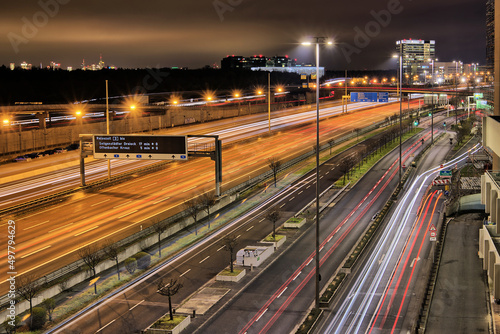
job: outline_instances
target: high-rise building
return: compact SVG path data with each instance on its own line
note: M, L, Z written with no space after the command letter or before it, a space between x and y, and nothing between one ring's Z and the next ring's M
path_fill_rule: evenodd
M405 39L396 42L396 49L399 55L400 51L402 56L403 78L403 83L411 84L414 83L423 83L427 81L426 77L432 71L430 63L430 60L435 58L435 40Z
M495 4L495 0L487 0L486 5L486 64L488 68L493 69L494 63L494 39L495 31L494 27L495 23L495 9L494 11Z
M15 68L15 63L10 63L10 70L14 70Z

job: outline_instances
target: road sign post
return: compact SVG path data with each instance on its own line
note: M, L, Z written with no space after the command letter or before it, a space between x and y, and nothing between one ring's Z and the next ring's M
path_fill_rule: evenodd
M115 159L138 160L188 160L187 147L187 136L167 136L145 135L123 135L115 134L113 135L93 135L93 148L94 158L99 159Z

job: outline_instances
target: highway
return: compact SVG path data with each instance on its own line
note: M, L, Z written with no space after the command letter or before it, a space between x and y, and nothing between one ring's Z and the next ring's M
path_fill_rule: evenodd
M299 241L293 245L237 298L197 333L212 333L224 327L224 333L291 333L299 321L306 313L314 299L314 279L315 267L313 263L315 238L315 230L311 227ZM334 274L366 228L370 223L373 216L384 205L397 183L398 177L398 149L394 151L384 158L331 209L327 211L321 219L320 234L320 273L325 279L321 281L321 289L326 284L328 278ZM422 148L419 135L409 143L405 143L403 157L404 163L409 163L413 155L418 153ZM429 139L430 133L426 133L423 138Z
M439 214L444 194L429 190L429 185L440 170L463 165L467 155L463 155L440 166L443 159L450 147L446 137L429 153L425 163L421 165L420 174L413 179L400 197L395 208L377 238L371 245L371 249L353 272L348 284L338 297L338 301L327 314L327 318L318 329L317 333L391 333L409 330L416 320L415 308L409 308L410 303L419 306L418 301L412 292L425 270L430 247L429 230L431 225L437 226Z
M176 258L171 260L159 271L142 281L136 283L130 288L105 301L98 307L86 313L59 331L65 333L123 333L143 329L166 312L165 305L166 299L156 293L156 281L161 277L168 278L181 276L185 287L174 298L175 304L188 296L227 265L227 254L221 251L220 236L215 235ZM374 204L380 197L380 202L392 192L389 183L397 173L397 165L394 159L397 154L393 153L380 168L374 168L376 186L367 182L360 182L355 190L348 191L348 201L336 207L347 215L352 212L351 216L343 221L338 220L332 225L333 218L322 220L322 232L324 249L321 254L325 254L322 263L331 255L331 247L341 245L347 249L352 246L341 241L348 235L352 243L356 239L369 221L372 213L378 209ZM287 218L315 197L315 180L314 173L310 173L295 182L269 201L237 220L223 232L224 235L230 233L238 237L238 248L260 240L271 231L271 224L265 220L266 209L277 204L281 206ZM264 272L262 279L252 284L258 291L258 295L252 295L252 289L248 292L264 305L269 297L276 297L282 277L299 274L290 272L304 261L309 262L313 244L308 236L300 239L301 244L286 252L290 258L281 260ZM223 327L230 333L236 333L247 323L239 324L238 319L251 319L255 312L252 307L247 313L236 315L226 309L219 321L225 324L221 327L216 321L202 332L213 333L215 327L220 334ZM323 165L320 171L321 186L323 190L342 175L337 164L359 146L342 154L334 160ZM411 148L405 153L405 157L409 156L416 150L421 149L420 139L418 138ZM307 309L307 305L294 302L293 308L300 308L301 312ZM307 275L305 271L295 282L304 284ZM363 222L358 224L361 211L368 211ZM267 312L262 319L268 316L272 316L272 312ZM285 291L281 300L289 297ZM310 304L310 298L306 298L306 304ZM389 172L383 166L391 167ZM314 266L309 265L307 271ZM306 234L311 234L310 228ZM287 280L293 282L292 277ZM376 191L370 192L373 187Z
M19 217L12 217L16 222L16 264L19 274L33 272L42 276L77 260L76 250L86 245L97 243L102 244L106 239L120 240L150 225L153 220L166 218L182 210L184 201L205 191L211 191L213 187L213 162L208 159L198 158L185 163L170 163L162 170L95 192L77 192L69 199L58 204L39 211L25 213ZM315 125L307 121L303 127L294 127L287 131L281 131L269 137L262 137L255 141L246 141L223 148L223 178L222 189L228 189L268 170L267 157L276 156L285 161L311 150L315 139ZM353 113L321 121L321 134L322 142L338 137L391 115L398 109L397 105L387 104L377 108L362 111L363 117L359 118L360 113ZM6 275L1 275L0 291L6 291ZM6 274L6 261L1 261L0 266L2 272ZM1 241L6 242L7 234L1 234ZM0 258L5 258L5 253Z
M0 186L0 209L18 204L60 191L80 186L80 176L79 165L60 169L39 175L30 176L29 172L38 167L45 168L57 164L59 159L63 158L67 162L66 155L71 156L76 163L78 159L78 152L68 152L62 157L55 155L28 162L22 162L0 167L0 178L15 177L15 174L22 174L24 178L11 182L3 182ZM162 130L154 134L169 135L218 135L224 146L231 145L243 140L269 134L267 114L257 114L233 119L228 119ZM272 112L271 127L274 133L315 121L316 117L315 110L306 111L302 108L296 108L289 110ZM159 161L112 160L112 175L118 174L157 163ZM91 160L91 162L86 164L86 175L87 183L107 177L107 163L102 160ZM321 110L320 118L326 119L343 113L337 103L331 103ZM189 138L189 148L195 150L197 146L212 141L202 138ZM374 103L357 103L349 105L349 111L354 111L376 106Z

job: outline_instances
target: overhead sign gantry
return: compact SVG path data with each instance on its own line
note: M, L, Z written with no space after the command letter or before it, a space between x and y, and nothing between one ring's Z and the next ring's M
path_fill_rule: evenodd
M153 160L176 160L187 161L189 156L206 157L210 157L215 163L215 194L220 197L220 185L222 181L222 148L221 141L217 135L198 135L176 136L138 135L122 135L118 134L108 135L102 135L80 134L80 164L81 184L85 187L85 175L84 158L91 154L97 159ZM202 149L197 149L196 145L192 145L195 149L188 150L188 137L207 138L214 138L214 145L204 145Z
M188 160L187 136L168 136L146 135L93 135L93 156L97 159L156 160Z

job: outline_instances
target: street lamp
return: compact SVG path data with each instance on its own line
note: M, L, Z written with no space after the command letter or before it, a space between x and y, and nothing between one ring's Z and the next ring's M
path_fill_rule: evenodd
M431 144L433 144L433 116L435 107L434 106L434 65L435 59L429 59L429 61L431 61L432 68L431 77L431 96L432 100L431 107Z
M399 138L399 187L401 187L402 173L402 74L403 70L402 65L402 57L403 59L402 52L403 48L402 47L403 44L401 40L399 43L400 48L399 49L399 94L400 106L399 121L400 125Z
M307 42L301 44L304 45L310 45L315 44L316 62L316 238L315 265L316 269L315 300L315 307L319 309L319 284L320 278L319 267L320 263L319 258L319 151L320 147L319 134L319 89L320 85L319 78L319 48L320 44L326 45L330 45L334 44L330 41L328 41L326 37L315 37L315 43Z

